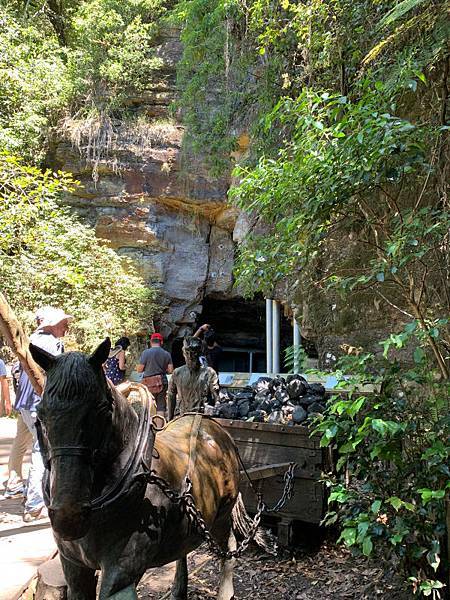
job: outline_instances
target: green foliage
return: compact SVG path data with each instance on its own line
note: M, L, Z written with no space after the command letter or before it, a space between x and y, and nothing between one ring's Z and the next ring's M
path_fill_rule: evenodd
M158 31L158 20L164 15L164 6L162 0L90 0L79 4L71 19L68 37L69 44L67 72L71 96L76 105L87 104L88 108L94 106L101 109L107 106L118 106L127 93L135 93L144 89L154 70L161 66L161 61L156 55L154 48L156 35Z
M71 189L74 183L68 174L45 172L24 165L22 161L4 152L0 157L0 272L2 288L20 318L27 320L37 307L48 304L61 307L76 317L71 332L72 342L82 349L89 349L105 335L115 336L136 334L151 318L154 310L154 294L136 274L132 266L96 238L93 230L80 222L69 210L60 205L61 194Z
M156 47L159 24L165 13L164 0L89 0L78 2L73 0L17 2L0 2L1 43L0 64L0 147L22 156L37 165L44 161L55 131L69 111L78 117L108 120L114 110L124 110L123 101L128 95L140 93L148 86L149 80L161 64Z
M413 592L427 596L434 590L434 598L441 598L439 591L444 585L448 557L445 552L445 496L450 488L450 447L449 443L450 423L449 417L450 387L448 383L437 383L425 355L413 368L408 368L398 362L392 349L397 345L395 340L384 341L385 357L381 359L369 354L344 358L339 367L340 385L351 392L344 397L338 393L330 399L325 416L317 421L316 431L321 433L321 446L331 446L336 454L336 472L327 479L330 487L329 510L325 522L331 524L338 521L342 527L340 542L367 556L373 554L384 557L400 566L413 587ZM424 342L414 321L403 332L403 343L410 342L421 350ZM360 394L361 383L374 385L374 395Z
M235 174L243 180L230 194L239 206L248 212L257 211L264 221L273 224L270 237L254 238L243 248L237 271L240 280L250 292L266 282L274 285L300 262L306 261L316 254L327 234L342 218L367 219L364 196L398 182L405 175L426 174L424 139L430 132L394 115L388 102L381 99L382 90L369 87L361 98L353 102L346 97L306 89L294 100L287 98L281 100L266 120L264 128L282 130L285 141L275 157L261 157L256 167L240 167ZM376 213L368 218L377 219Z
M181 94L177 105L187 128L185 147L188 152L193 152L204 159L213 174L221 174L231 168L231 153L235 150L238 131L246 128L250 122L249 113L255 104L257 86L254 74L255 60L251 52L247 52L246 44L241 35L244 21L243 8L238 0L182 0L176 4L171 17L177 25L182 27L181 38L183 45L183 56L177 67L177 85Z
M445 2L430 0L402 0L389 10L380 20L376 29L386 34L367 54L363 61L364 65L381 63L382 58L389 66L395 61L396 51L400 56L405 55L400 48L406 46L407 54L415 59L420 65L435 63L448 52L448 40L450 33L450 21L448 17L448 8Z
M42 19L38 16L30 23L14 16L12 12L0 5L0 147L22 156L37 164L45 157L47 137L64 102L64 55L53 36L49 34Z

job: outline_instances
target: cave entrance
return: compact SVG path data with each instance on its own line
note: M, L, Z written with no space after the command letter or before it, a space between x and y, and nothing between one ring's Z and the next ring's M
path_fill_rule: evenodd
M196 324L196 328L205 323L209 323L216 332L218 342L223 349L220 365L220 372L262 373L267 372L266 351L266 306L264 298L259 295L250 301L240 297L226 299L211 295L205 297L202 304L203 310ZM281 314L280 325L280 348L281 364L283 365L284 351L293 344L293 332L292 323L290 319ZM178 338L172 344L172 355L175 367L184 364L182 353L182 339Z

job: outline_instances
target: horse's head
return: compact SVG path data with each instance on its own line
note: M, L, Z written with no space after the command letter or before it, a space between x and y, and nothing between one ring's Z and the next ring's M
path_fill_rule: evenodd
M38 418L42 428L41 447L50 472L49 514L53 529L63 539L77 539L87 534L91 519L91 502L95 464L101 448L111 436L113 403L112 396L107 384L102 367L110 350L110 341L108 337L90 356L77 352L72 352L56 357L30 344L30 350L34 360L46 371L47 379L42 399L38 406Z

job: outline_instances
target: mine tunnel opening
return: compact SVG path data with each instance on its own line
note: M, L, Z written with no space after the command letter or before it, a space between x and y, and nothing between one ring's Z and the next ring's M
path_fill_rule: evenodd
M202 324L209 323L216 332L217 341L223 350L220 362L220 372L263 373L267 372L266 353L266 303L262 295L258 295L251 299L245 299L241 297L225 298L214 295L209 295L204 298L202 305L203 310L199 316L195 325L196 330ZM282 311L280 321L280 352L282 371L287 372L284 362L285 350L293 344L293 334L292 319L285 316ZM176 338L172 345L172 354L175 367L185 363L182 354L182 338ZM315 350L314 346L302 337L302 344L309 356L314 356Z

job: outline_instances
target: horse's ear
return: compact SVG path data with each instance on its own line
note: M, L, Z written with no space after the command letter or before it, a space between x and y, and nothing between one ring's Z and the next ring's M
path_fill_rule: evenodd
M90 356L88 360L91 365L95 368L100 369L104 363L108 358L111 347L111 342L108 336L97 348Z
M46 372L53 366L56 360L56 357L46 351L31 343L30 342L29 349L31 354L36 363Z

